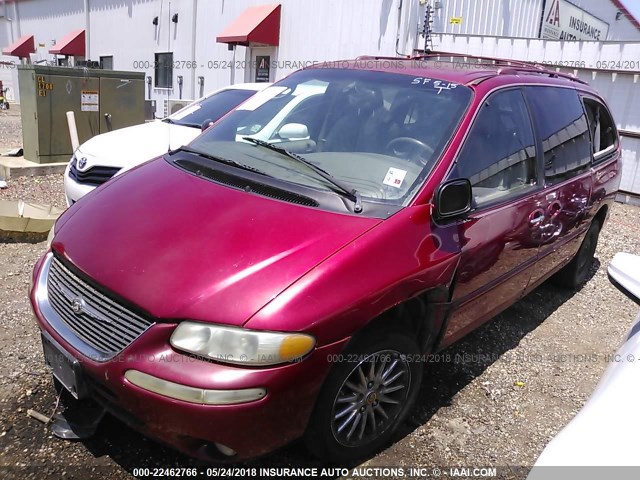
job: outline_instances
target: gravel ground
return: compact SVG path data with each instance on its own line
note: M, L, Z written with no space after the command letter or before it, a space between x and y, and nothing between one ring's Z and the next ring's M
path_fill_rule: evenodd
M440 355L427 369L416 410L399 434L396 443L366 463L372 466L531 466L546 444L581 408L607 366L604 356L616 350L637 312L637 308L607 281L606 266L617 251L640 254L640 209L624 205L616 205L607 226L601 235L590 280L576 293L544 285L500 315ZM32 265L45 250L45 243L0 243L0 375L0 468L0 475L18 478L131 478L133 469L139 467L193 466L199 464L145 438L111 418L103 422L97 434L89 441L74 443L54 439L49 430L25 413L31 408L50 416L54 412L56 400L50 376L44 368L38 331L26 297ZM0 190L0 198L23 198L64 207L61 174L44 177L10 180L8 189ZM272 455L252 462L248 466L294 466L321 467L298 443Z
M52 205L59 208L66 209L66 203L63 188L63 174L56 174L44 176L25 176L14 178L7 180L7 188L0 190L0 199L13 200L17 200L22 199L26 201L41 204Z
M10 110L0 110L0 153L3 153L7 150L22 146L22 133L20 111L19 105L12 104Z

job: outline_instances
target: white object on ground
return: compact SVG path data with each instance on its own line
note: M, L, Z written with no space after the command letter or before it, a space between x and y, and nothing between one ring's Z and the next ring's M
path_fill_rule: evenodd
M50 419L50 418L34 410L30 409L27 410L27 415L45 424L49 423Z

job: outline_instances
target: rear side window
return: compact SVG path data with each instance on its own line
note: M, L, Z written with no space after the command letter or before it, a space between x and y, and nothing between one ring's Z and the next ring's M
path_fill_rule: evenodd
M576 91L568 88L546 87L536 87L526 87L527 95L542 143L543 151L545 180L547 184L554 184L565 180L583 171L590 166L591 158L591 148L588 124L582 104Z
M588 98L583 98L592 141L592 150L595 162L602 160L615 150L617 141L617 134L615 124L608 110L603 104L596 100Z
M536 151L533 131L523 94L519 89L511 89L495 93L482 105L456 162L451 178L460 177L468 178L472 185L472 191L475 202L478 207L503 201L531 190L536 184Z

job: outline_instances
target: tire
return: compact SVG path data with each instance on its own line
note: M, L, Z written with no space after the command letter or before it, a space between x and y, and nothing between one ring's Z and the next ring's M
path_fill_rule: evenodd
M384 332L372 332L346 349L341 356L342 361L334 365L318 397L305 437L306 447L316 456L328 462L343 463L370 456L386 445L413 407L419 391L422 378L423 363L418 360L419 350L414 340L404 334Z
M578 251L572 260L553 277L553 281L558 285L572 289L576 289L585 282L591 266L592 265L601 227L599 220L593 220Z

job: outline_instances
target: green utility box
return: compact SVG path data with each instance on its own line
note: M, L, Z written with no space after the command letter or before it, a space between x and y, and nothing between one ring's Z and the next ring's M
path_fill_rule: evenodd
M39 163L67 162L73 153L66 115L67 111L74 111L79 140L81 144L93 136L123 127L144 123L144 72L133 72L79 68L25 65L19 67L19 83L20 91L24 157L28 160Z

